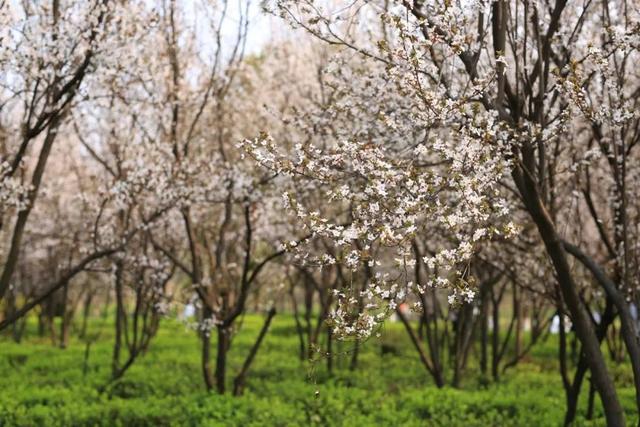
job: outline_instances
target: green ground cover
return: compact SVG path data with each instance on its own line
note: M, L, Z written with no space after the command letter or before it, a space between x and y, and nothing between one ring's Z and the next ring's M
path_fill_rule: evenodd
M277 315L251 370L245 395L238 397L209 394L204 391L199 362L200 348L196 335L177 321L165 321L147 353L136 362L123 378L100 392L109 377L112 345L111 321L93 320L90 327L92 333L100 333L99 338L91 348L88 364L84 365L85 343L74 337L69 347L63 350L52 346L49 338L37 336L34 323L29 323L26 339L19 345L5 337L0 338L0 426L320 426L561 426L565 408L564 395L558 371L553 337L536 348L532 355L514 369L508 371L498 384L479 377L473 364L468 368L461 389L437 389L421 365L400 324L389 324L383 329L381 338L372 339L363 345L359 368L354 372L349 369L351 343L343 343L338 350L344 355L336 357L334 375L328 376L324 360L313 363L298 360L298 342L292 317ZM247 316L241 332L234 338L229 361L230 374L237 372L261 325L261 316ZM631 423L636 420L630 367L613 367L621 399ZM583 391L577 425L604 425L602 410L597 406L594 421L584 419L587 393ZM381 343L395 347L396 353L381 355Z

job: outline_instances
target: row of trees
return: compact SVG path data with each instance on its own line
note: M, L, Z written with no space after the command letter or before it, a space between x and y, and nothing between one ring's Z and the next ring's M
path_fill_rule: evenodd
M275 314L276 302L287 296L295 317L303 360L332 350L334 338L354 340L350 366L356 369L359 341L369 338L392 313L402 321L425 368L437 386L460 384L469 356L476 353L481 370L495 379L520 361L545 334L553 316L560 320L559 364L567 398L567 424L574 418L585 375L591 375L591 393L599 393L609 425L624 425L624 415L600 344L606 340L613 361L631 364L640 411L640 338L638 330L638 189L637 144L640 139L639 77L640 17L632 2L621 0L535 2L527 0L467 1L376 1L328 2L279 0L265 3L266 10L294 28L295 41L276 41L258 54L245 55L250 3L101 1L1 2L0 25L0 229L2 329L10 328L19 340L27 313L37 308L43 331L52 328L54 315L62 318L58 342L65 347L73 317L81 304L85 320L98 300L116 306L112 380L119 379L148 347L163 315L186 303L196 306L205 387L226 392L227 356L240 319L252 303L267 313L264 326L234 381L234 392L240 395L253 360ZM507 330L500 330L506 299L511 298ZM569 318L575 333L573 344L565 326ZM407 307L418 315L418 327L411 321ZM90 342L85 326L79 332Z

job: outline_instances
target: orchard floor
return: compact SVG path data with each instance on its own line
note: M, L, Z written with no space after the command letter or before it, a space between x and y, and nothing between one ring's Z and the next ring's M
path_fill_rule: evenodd
M292 316L277 315L249 374L246 394L242 398L205 393L199 363L200 349L195 333L176 320L164 320L148 352L137 361L121 380L104 388L110 372L113 333L111 321L91 320L89 334L100 334L92 347L85 367L85 343L74 336L68 349L55 348L48 337L40 338L35 331L35 322L30 322L24 341L20 345L3 336L0 340L0 426L323 426L561 426L565 406L564 395L557 365L556 345L552 337L536 347L532 355L494 383L480 377L473 356L460 389L437 389L422 366L401 325L391 323L385 326L381 338L374 338L363 344L357 371L349 371L351 342L339 345L332 376L327 375L326 360L300 362L298 355L298 341ZM229 383L240 367L261 326L262 318L256 314L244 318L242 331L234 338L229 359ZM630 367L612 366L630 426L637 421ZM583 392L576 425L604 425L601 407L596 405L595 420L585 421L587 392ZM396 350L381 356L382 343Z

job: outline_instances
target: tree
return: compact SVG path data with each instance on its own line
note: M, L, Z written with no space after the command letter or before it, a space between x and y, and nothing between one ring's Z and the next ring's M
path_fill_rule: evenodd
M312 2L277 1L272 3L274 9L294 25L335 46L360 54L366 61L379 63L384 73L364 72L372 89L385 88L387 94L403 94L401 101L378 97L380 103L395 112L403 103L414 101L416 106L401 118L410 118L410 125L403 134L409 136L411 130L428 129L431 135L446 132L447 141L454 141L452 152L438 152L442 144L427 140L418 146L423 150L435 149L442 159L460 161L455 155L473 161L470 169L448 171L447 177L478 177L472 173L482 170L486 185L480 189L487 191L501 178L497 166L491 167L474 153L500 157L505 160L518 195L536 227L555 271L561 295L571 316L610 424L622 425L624 420L613 382L607 370L593 325L578 291L576 278L571 269L554 201L555 166L552 148L582 141L583 153L590 145L570 129L580 129L586 118L570 114L576 104L583 112L597 136L601 122L610 120L630 129L636 129L637 116L630 112L638 82L637 75L628 65L638 54L636 14L624 1L589 2L588 6L561 1L545 7L527 2L501 0L494 2L457 2L403 1L392 4L388 2L356 2L334 8ZM370 184L381 178L411 188L402 176L382 174L387 170L412 170L407 166L392 163L384 154L389 148L381 143L349 142L317 160L311 148L300 147L302 161L293 163L279 160L274 146L264 138L249 147L254 153L266 146L268 153L257 158L289 173L312 174L314 178L344 182L348 172L363 173ZM347 240L359 231L350 229L347 237L329 225L316 226L318 231L334 232L337 239ZM418 191L422 212L431 210L428 186ZM622 134L622 146L633 145L637 135L632 131ZM358 198L367 189L349 183L344 192L345 199L357 188ZM592 101L599 96L609 100L595 115ZM452 259L463 262L469 257L459 246ZM394 208L394 217L371 223L389 226L399 216ZM393 192L393 201L406 201L407 194ZM620 184L618 180L618 200L626 200ZM345 104L348 111L357 110L358 104ZM626 344L633 356L635 342ZM466 224L477 222L480 218L471 216ZM481 191L472 196L482 199L486 192ZM618 225L618 235L628 238L621 230L624 226ZM606 37L598 37L599 29L605 29ZM604 95L600 88L615 88ZM613 163L625 164L615 155ZM386 119L396 127L398 120ZM592 81L610 85L590 85ZM612 69L616 79L608 78ZM388 189L379 192L384 197Z

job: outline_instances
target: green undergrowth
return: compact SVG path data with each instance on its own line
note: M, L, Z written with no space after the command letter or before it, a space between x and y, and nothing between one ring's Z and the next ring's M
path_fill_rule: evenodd
M556 426L562 424L565 406L564 395L558 371L553 337L535 348L534 352L515 368L507 371L497 384L479 375L474 353L460 388L437 389L424 369L401 326L397 324L386 325L380 338L370 340L361 346L358 369L349 370L353 343L337 344L333 375L328 375L325 358L318 356L314 362L300 361L298 354L299 343L291 316L277 315L248 376L247 392L241 398L206 393L201 376L199 342L194 332L177 321L166 320L149 349L119 381L108 385L113 335L109 321L95 319L90 322L90 334L99 334L98 340L91 346L88 361L84 362L86 343L75 337L65 350L53 346L48 338L37 336L33 322L29 323L25 340L18 345L6 337L0 338L0 426L345 426ZM228 389L261 326L262 318L252 314L244 319L242 330L234 338L230 352ZM630 367L616 365L612 369L619 385L620 398L631 423L636 419ZM604 425L601 407L596 405L594 420L585 420L587 392L583 392L576 426ZM394 351L381 354L382 344Z

